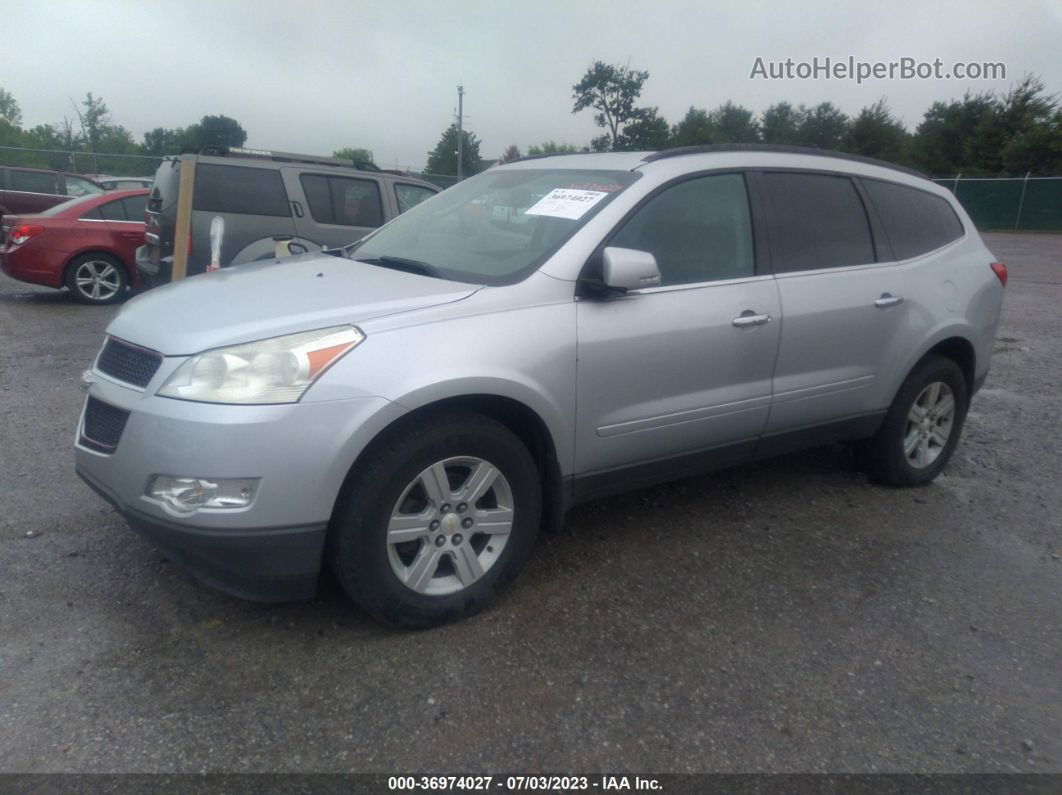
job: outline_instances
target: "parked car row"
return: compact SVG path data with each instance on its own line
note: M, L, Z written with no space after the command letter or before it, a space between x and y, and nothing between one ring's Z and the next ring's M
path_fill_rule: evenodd
M190 245L186 274L191 275L205 271L211 255L210 228L216 217L225 221L220 264L226 267L275 257L278 239L285 240L291 254L347 245L440 191L435 185L401 174L334 159L259 150L215 149L165 159L153 178L99 177L94 181L68 173L9 167L0 170L2 226L8 230L0 243L0 260L4 271L16 279L54 287L68 286L79 301L106 304L120 299L127 287L154 286L171 281L178 192L182 168L195 166ZM151 188L135 194L140 213L120 211L132 205L125 188ZM97 199L93 201L71 201L71 196Z

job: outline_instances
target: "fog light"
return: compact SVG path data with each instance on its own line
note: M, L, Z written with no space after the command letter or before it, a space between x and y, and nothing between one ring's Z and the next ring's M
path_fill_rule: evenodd
M225 509L235 509L247 507L253 501L259 479L215 479L153 475L148 483L146 495L162 502L174 510L180 512L189 512L202 508Z

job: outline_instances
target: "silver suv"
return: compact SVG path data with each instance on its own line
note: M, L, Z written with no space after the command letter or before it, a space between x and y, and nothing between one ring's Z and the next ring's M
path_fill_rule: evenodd
M953 196L917 174L865 159L795 149L711 147L644 153L584 154L531 158L494 168L420 204L347 249L203 274L133 299L118 314L86 379L89 392L77 432L77 472L156 545L210 584L246 598L276 600L313 595L322 565L332 568L349 595L373 616L394 624L427 625L470 615L499 595L527 561L541 525L556 526L575 503L798 448L838 441L857 441L872 476L888 485L913 486L935 478L955 450L969 402L987 374L1006 278Z

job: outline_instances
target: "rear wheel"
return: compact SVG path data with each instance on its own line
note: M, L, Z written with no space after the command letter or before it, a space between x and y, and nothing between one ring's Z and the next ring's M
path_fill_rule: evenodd
M909 375L899 390L878 433L866 444L866 460L871 476L884 483L897 486L910 486L924 484L935 478L946 465L958 443L968 406L968 393L965 378L959 366L951 359L932 355L925 358Z
M332 563L341 585L361 607L378 619L390 624L424 627L473 615L494 600L513 581L531 553L540 523L541 487L536 465L523 443L506 427L483 415L463 413L437 417L406 427L385 440L358 467L357 477L337 512L332 530Z
M88 304L108 304L119 300L127 288L128 278L124 267L118 260L105 254L90 253L79 257L72 261L66 271L66 285L78 301Z

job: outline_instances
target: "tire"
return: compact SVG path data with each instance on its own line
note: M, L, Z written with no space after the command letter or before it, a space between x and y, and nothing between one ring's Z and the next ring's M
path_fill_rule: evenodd
M919 486L932 481L947 464L959 441L969 402L968 389L962 370L952 359L930 354L916 366L901 385L877 434L868 441L863 452L868 474L878 482L899 487Z
M385 437L357 464L356 479L350 484L334 515L328 552L337 578L348 595L370 615L390 625L410 627L428 627L471 616L490 604L511 584L532 553L541 520L542 497L539 471L526 447L507 427L486 416L470 412L431 416L403 427ZM497 473L486 486L476 489L474 481L490 474L489 466ZM476 531L488 521L489 533ZM446 485L438 485L444 473Z
M100 253L88 253L80 256L71 261L66 270L65 282L75 299L82 303L93 305L111 304L121 299L127 289L129 280L124 265L114 257Z

